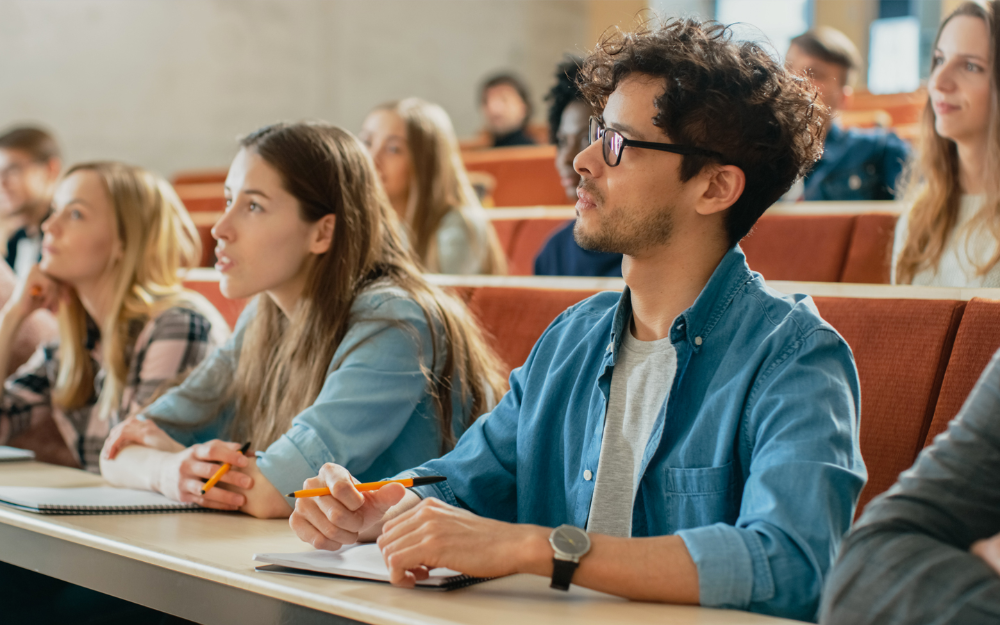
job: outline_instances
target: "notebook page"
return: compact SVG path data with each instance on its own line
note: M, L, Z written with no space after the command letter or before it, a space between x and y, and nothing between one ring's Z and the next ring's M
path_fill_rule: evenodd
M36 457L34 451L29 450L6 446L0 446L0 462L21 461L32 460Z
M337 551L318 550L298 553L282 553L254 554L254 561L280 565L285 567L378 581L389 581L389 574L381 553L376 543L346 546ZM435 586L447 584L453 578L463 576L459 572L444 568L439 568L431 571L428 579L417 583L420 585Z
M68 508L81 510L98 509L119 509L123 510L152 507L161 508L188 508L196 506L174 501L158 493L149 491L103 487L69 488L5 487L0 487L0 502L28 509L43 510L51 508Z

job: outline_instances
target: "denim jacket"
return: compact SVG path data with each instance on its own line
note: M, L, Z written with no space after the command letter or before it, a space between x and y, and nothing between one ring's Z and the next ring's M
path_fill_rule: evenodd
M361 293L352 305L350 326L332 358L324 385L314 403L292 419L289 430L263 451L257 451L257 464L263 474L282 494L302 488L304 480L316 476L324 463L335 462L344 466L362 481L372 481L417 465L440 455L443 441L437 413L421 365L431 368L433 351L427 320L418 304L400 288L375 286ZM145 410L176 440L187 446L216 438L228 439L228 428L235 414L234 401L223 402L239 361L246 326L257 312L253 303L243 312L229 341L202 362L181 385L167 392ZM460 437L469 421L469 408L462 405L459 383L452 390L453 434ZM442 369L444 345L438 345L436 370ZM443 331L439 327L436 335L443 344Z
M823 155L804 180L803 201L816 201L891 200L895 198L897 185L910 151L908 145L891 132L879 129L868 130L844 129L832 123L825 140Z
M675 319L669 335L678 356L677 374L644 452L633 512L633 536L680 535L697 567L702 606L743 609L801 619L815 619L821 589L842 537L851 523L866 474L859 447L859 383L852 353L843 338L821 318L809 296L782 295L766 287L760 275L750 271L738 246L728 252L693 305ZM570 308L556 319L537 342L524 365L511 373L510 390L491 413L474 423L451 452L403 475L445 475L448 481L416 490L422 497L433 496L493 519L554 527L565 522L585 529L593 496L612 375L631 316L630 290L621 293L601 293Z

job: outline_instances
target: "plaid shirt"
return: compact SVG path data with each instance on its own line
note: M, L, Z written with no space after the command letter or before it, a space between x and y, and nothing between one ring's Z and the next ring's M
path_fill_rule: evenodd
M40 346L28 361L6 380L0 405L0 443L44 419L53 418L69 448L84 469L99 473L99 454L111 428L122 420L138 412L160 387L192 368L226 340L229 329L222 323L212 323L211 319L218 319L218 313L203 313L187 308L173 307L145 323L135 321L130 334L135 337L129 356L129 368L120 405L106 420L98 416L97 403L106 375L100 364L99 330L92 324L88 325L87 346L92 362L92 370L96 371L93 394L85 406L67 411L53 404L52 397L59 371L58 341Z

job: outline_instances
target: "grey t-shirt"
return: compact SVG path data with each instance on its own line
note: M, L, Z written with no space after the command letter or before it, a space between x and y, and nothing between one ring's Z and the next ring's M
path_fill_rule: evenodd
M669 337L651 342L638 341L626 330L612 376L611 386L594 491L587 528L589 532L629 538L632 532L632 511L644 453L658 415L662 412L675 376L677 364L676 351Z

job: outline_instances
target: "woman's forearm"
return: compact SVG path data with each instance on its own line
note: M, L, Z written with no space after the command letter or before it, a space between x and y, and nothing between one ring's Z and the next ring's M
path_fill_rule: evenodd
M130 445L120 451L112 461L102 456L100 463L101 473L105 480L115 486L120 487L155 491L160 492L158 480L163 460L172 454L168 452L139 445Z

